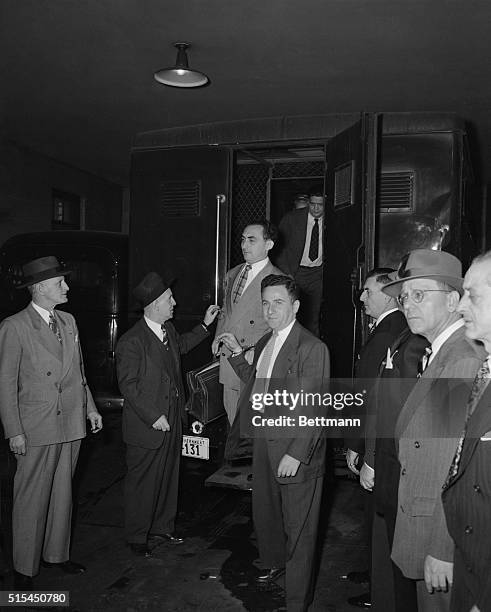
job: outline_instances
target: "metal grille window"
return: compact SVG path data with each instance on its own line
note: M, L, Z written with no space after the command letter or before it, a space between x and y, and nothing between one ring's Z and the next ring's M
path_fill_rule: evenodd
M315 177L323 178L325 171L325 163L322 161L313 161L311 162L300 162L278 163L275 164L273 170L272 178Z
M413 206L414 188L414 172L389 172L382 173L380 178L378 203L380 212L410 212Z
M334 174L334 208L344 207L353 204L353 169L354 161L351 161L336 168Z
M188 217L199 216L200 212L201 188L201 181L192 181L165 181L160 184L160 215L166 217Z

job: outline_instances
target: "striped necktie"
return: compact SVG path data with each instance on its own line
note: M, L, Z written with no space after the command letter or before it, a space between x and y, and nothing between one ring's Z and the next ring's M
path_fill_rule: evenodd
M57 338L60 343L62 343L62 339L61 334L56 317L55 316L53 311L49 312L49 326Z
M417 377L420 377L427 368L428 367L430 358L432 354L432 348L430 347L426 347L423 355L418 363L418 368Z
M463 447L467 430L469 420L490 379L490 372L488 360L486 359L481 366L474 380L467 404L466 418L462 434L459 440L455 454L450 467L449 472L443 487L445 489L450 485L457 476Z
M246 264L240 273L237 279L234 290L233 295L233 300L232 300L234 304L238 302L243 292L245 285L247 281L248 275L252 267L250 264Z
M162 341L164 348L168 349L168 339L167 332L165 326L165 324L161 324L162 337Z

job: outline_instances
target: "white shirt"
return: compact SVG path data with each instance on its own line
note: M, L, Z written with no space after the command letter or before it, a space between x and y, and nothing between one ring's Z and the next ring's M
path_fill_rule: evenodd
M144 319L146 323L153 333L158 337L161 342L163 342L163 332L161 328L161 324L153 321L145 316L144 315Z
M36 310L45 322L49 325L49 318L51 313L52 315L52 312L38 305L31 301L31 303L32 307ZM54 317L54 313L53 311L53 315Z
M276 359L279 353L295 322L295 318L290 324L278 332L269 367L268 369L266 378L270 379L274 364ZM259 366L264 354L264 348L256 364L256 372L259 368Z
M264 268L270 261L268 257L262 260L248 265L251 265L251 269L249 271L246 282L242 291L242 295L250 284L254 279ZM239 274L241 273L244 268L242 268Z
M455 322L448 327L435 338L431 345L432 352L430 356L428 362L427 366L432 362L435 356L438 352L442 346L449 338L452 334L464 325L464 320L461 318Z
M300 263L301 266L310 267L317 267L322 265L323 253L323 223L324 217L318 218L319 234L319 242L318 257L314 261L310 261L309 254L312 230L315 223L315 218L308 212L306 238L302 257Z

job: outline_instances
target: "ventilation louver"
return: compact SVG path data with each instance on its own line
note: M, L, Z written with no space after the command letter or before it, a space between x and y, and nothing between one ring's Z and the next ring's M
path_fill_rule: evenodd
M382 173L380 179L378 204L380 212L392 213L393 212L410 212L413 206L414 176L414 172L389 172L387 173Z
M166 181L160 184L160 215L166 217L192 217L199 216L200 212L201 186L201 181Z

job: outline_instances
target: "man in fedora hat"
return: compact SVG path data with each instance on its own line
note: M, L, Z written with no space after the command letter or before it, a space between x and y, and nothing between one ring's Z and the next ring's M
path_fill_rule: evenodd
M405 256L399 267L397 280L386 285L383 290L390 295L397 296L412 332L424 336L431 344L421 363L422 374L410 393L399 415L395 430L401 464L396 522L391 557L405 576L415 581L419 612L435 612L449 609L451 587L453 579L453 543L446 526L441 499L441 492L464 424L466 399L469 393L469 383L475 376L483 360L482 350L465 336L464 322L457 309L462 289L462 273L460 261L449 253L418 248Z
M81 440L86 434L85 419L90 421L92 433L102 429L102 419L96 408L85 379L77 326L71 314L55 310L56 306L67 302L68 287L64 277L68 273L53 256L38 258L23 266L24 279L19 287L27 287L33 299L25 309L3 321L0 326L0 414L6 438L17 460L13 498L13 554L15 587L24 590L32 589L34 576L38 573L40 563L45 567L55 567L69 574L83 573L85 568L69 559L72 499L71 483L79 452Z
M177 544L184 540L173 535L176 512L182 435L182 421L184 417L184 391L182 382L180 357L209 336L208 327L218 315L219 307L213 304L206 311L203 322L189 332L179 335L170 321L176 303L169 283L154 272L149 272L135 289L133 293L143 307L144 315L133 327L120 338L116 350L118 382L124 399L123 416L123 438L126 444L127 473L124 488L125 533L127 541L134 554L147 557L151 555L149 540L166 541Z

